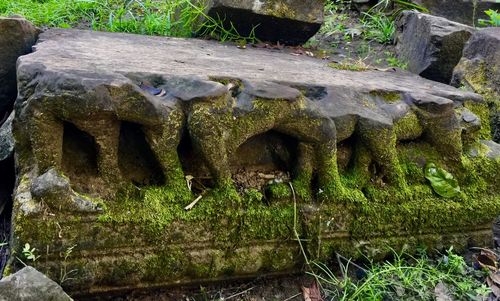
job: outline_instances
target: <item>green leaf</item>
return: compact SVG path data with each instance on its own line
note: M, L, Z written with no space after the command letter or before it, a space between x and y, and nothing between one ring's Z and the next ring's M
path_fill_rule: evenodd
M460 188L457 181L452 174L441 168L436 167L435 163L428 163L425 168L425 176L429 181L434 191L439 195L446 198L452 198L460 193Z

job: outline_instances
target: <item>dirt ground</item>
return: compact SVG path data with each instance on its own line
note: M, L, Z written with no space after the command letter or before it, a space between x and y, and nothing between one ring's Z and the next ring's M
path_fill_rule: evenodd
M124 301L219 301L224 301L228 300L239 301L298 301L303 299L302 287L309 287L313 281L310 277L302 275L292 275L278 278L260 278L252 280L227 283L223 283L194 287L183 287L172 289L163 289L144 291L139 290L129 292L120 296L102 296L91 298L85 298L79 299L85 301L99 301L103 300Z

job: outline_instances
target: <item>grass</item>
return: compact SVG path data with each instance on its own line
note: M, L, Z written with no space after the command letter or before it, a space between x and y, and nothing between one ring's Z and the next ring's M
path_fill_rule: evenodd
M234 27L226 28L222 27L222 20L209 17L205 13L205 4L203 0L171 0L167 1L151 0L15 0L0 0L0 16L7 16L13 14L21 15L38 26L69 28L81 28L114 32L123 32L140 34L179 37L191 37L201 34L205 34L223 41L231 40L236 41L244 40L252 42L256 40L254 36L244 37L240 36Z
M444 294L452 300L483 300L490 293L490 289L481 281L485 276L484 271L476 271L467 265L463 257L457 255L450 249L438 259L431 259L422 251L418 257L413 257L405 253L394 253L394 260L381 263L372 263L365 269L349 262L341 265L342 278L338 276L325 265L314 263L315 271L312 275L318 279L327 300L337 300L341 301L354 300L435 300L438 294ZM348 276L357 268L357 274L363 275L359 281Z
M426 13L429 13L429 10L424 7L413 2L409 0L379 0L378 3L369 11L387 11L390 9L392 9L391 15L394 20L402 11L407 10L415 10Z
M295 238L300 247L309 275L313 276L325 300L338 301L359 301L367 300L374 301L397 300L486 300L492 291L483 281L489 273L485 270L476 270L468 266L464 258L454 253L452 248L448 249L445 254L436 259L431 258L427 256L426 250L417 250L418 256L412 256L405 248L399 253L391 249L394 258L381 263L375 263L366 257L369 263L366 268L354 263L338 254L337 259L340 267L341 277L337 276L326 264L311 261L306 253L296 226L298 221L297 216L297 205L294 188L290 183L294 202L294 228Z
M188 0L165 1L109 0L100 1L94 0L0 0L0 15L18 14L33 22L36 26L60 27L64 28L75 27L89 27L95 30L102 30L114 32L124 32L154 35L189 37L200 26L199 21L201 14Z
M500 13L496 10L489 9L484 12L489 18L490 19L479 19L478 21L481 26L500 27Z
M364 37L369 40L373 40L383 44L389 44L393 42L394 35L396 30L396 26L394 20L390 17L380 12L376 12L372 14L368 13L364 13L361 21L365 30L364 31Z
M403 61L390 52L389 51L385 51L387 52L384 52L385 56L385 60L389 67L396 67L401 69L403 70L407 70L408 68L408 62Z

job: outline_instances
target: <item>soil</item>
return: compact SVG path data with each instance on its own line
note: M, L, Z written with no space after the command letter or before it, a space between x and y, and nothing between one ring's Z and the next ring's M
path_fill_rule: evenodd
M241 168L233 175L233 179L238 190L241 193L248 189L255 189L261 192L265 186L273 182L280 183L286 183L290 181L290 176L287 172L277 170L273 171L247 170L245 168Z
M99 301L103 300L124 301L201 301L207 301L211 300L216 301L228 300L241 301L285 301L294 301L303 300L302 287L310 287L313 281L312 277L301 275L289 275L291 276L276 278L260 278L249 281L222 283L196 287L184 287L169 289L160 289L153 291L143 291L141 290L131 291L124 295L118 296L102 296L86 299L79 299L85 301Z
M368 40L363 37L363 27L360 13L345 7L341 7L335 12L327 13L325 24L320 31L305 44L301 46L291 46L262 43L251 45L248 47L266 48L287 53L297 56L304 55L331 62L354 65L358 65L367 68L381 69L392 68L405 68L404 62L399 62L396 58L395 46L393 43L383 44L373 40Z

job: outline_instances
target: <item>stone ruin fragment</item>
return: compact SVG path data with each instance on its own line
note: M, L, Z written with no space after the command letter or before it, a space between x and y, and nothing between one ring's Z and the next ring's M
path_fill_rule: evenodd
M16 175L11 248L18 253L27 242L43 253L34 265L76 296L142 287L153 287L301 271L304 262L303 251L313 259L326 260L336 252L355 258L363 253L381 259L390 248L424 245L433 250L452 245L459 250L471 245L483 245L491 242L491 224L500 210L500 159L490 151L499 145L480 139L485 103L482 96L400 71L351 71L330 69L323 61L254 49L239 49L207 41L55 29L42 33L33 53L19 58L17 68L18 94L12 128L15 141ZM426 166L432 164L451 173L461 187L457 193L447 199L436 192L425 177ZM8 267L12 271L21 268L13 256ZM72 271L71 277L60 279L62 271Z

